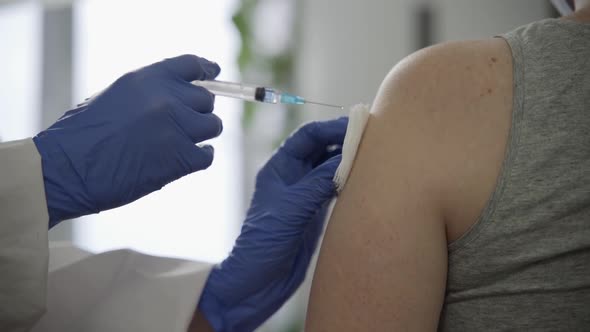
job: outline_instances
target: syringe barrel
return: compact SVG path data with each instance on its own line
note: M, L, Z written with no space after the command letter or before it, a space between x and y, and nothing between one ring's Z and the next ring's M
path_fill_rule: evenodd
M249 101L257 101L256 97L257 87L238 83L229 82L213 80L209 80L203 81L198 80L191 82L195 85L203 87L212 93L216 95L236 98Z

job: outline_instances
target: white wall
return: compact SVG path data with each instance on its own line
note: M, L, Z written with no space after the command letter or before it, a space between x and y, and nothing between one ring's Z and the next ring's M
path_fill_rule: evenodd
M547 0L439 0L432 3L436 6L440 29L438 32L440 41L463 39L473 39L489 37L507 32L514 28L527 23L547 17L551 3Z
M382 80L391 67L409 52L412 46L410 29L412 16L408 15L412 1L408 0L399 1L383 0L357 1L307 0L301 6L301 45L298 49L296 84L298 92L310 99L349 106L361 102L371 102ZM308 118L330 118L343 112L320 107L308 106Z

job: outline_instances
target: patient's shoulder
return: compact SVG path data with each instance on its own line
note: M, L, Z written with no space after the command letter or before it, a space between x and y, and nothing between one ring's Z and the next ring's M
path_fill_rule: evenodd
M506 88L511 86L511 55L509 47L503 39L493 37L493 39L451 42L435 45L418 51L408 56L397 64L386 77L380 89L379 94L388 97L379 101L409 104L420 110L430 111L447 109L451 111L459 111L464 110L470 106L488 101L502 94ZM381 109L388 111L387 107Z
M392 126L400 130L402 125L406 136L422 144L412 144L410 148L423 150L433 164L432 175L428 177L433 189L439 191L440 203L444 212L450 241L462 235L476 220L493 190L503 160L511 122L512 106L512 59L509 46L503 39L496 38L487 40L452 42L438 45L421 50L409 56L394 67L383 81L373 108L377 126L382 126L382 135L391 136Z

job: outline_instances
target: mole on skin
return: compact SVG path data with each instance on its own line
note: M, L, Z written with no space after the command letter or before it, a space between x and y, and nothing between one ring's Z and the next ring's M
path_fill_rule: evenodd
M491 57L490 59L492 63L490 63L489 62L489 67L491 67L493 62L494 63L498 62L496 57ZM492 91L494 91L490 88L488 88L487 91L488 94L492 94ZM482 93L481 92L480 97L482 97L485 95Z

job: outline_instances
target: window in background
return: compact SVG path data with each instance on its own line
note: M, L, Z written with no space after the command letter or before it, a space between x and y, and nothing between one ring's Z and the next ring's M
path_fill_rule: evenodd
M0 55L0 100L0 141L5 141L21 139L34 135L39 128L39 117L37 111L37 101L39 97L40 79L40 68L38 55L40 51L40 35L39 30L41 13L39 5L33 1L23 1L19 2L0 5L0 44L2 48Z
M128 247L151 254L211 261L218 261L226 256L238 231L243 210L241 204L241 172L242 168L241 145L241 103L225 98L216 98L216 112L225 123L222 136L209 142L215 147L215 160L209 169L187 176L144 198L127 206L84 218L74 224L74 236L76 244L94 251L102 251L115 248ZM81 100L104 88L114 80L126 72L162 59L186 53L196 54L218 62L222 69L220 79L237 81L236 53L239 46L239 38L231 21L235 5L233 0L200 1L186 0L145 1L135 0L85 0L76 3L74 14L74 95L76 100Z

